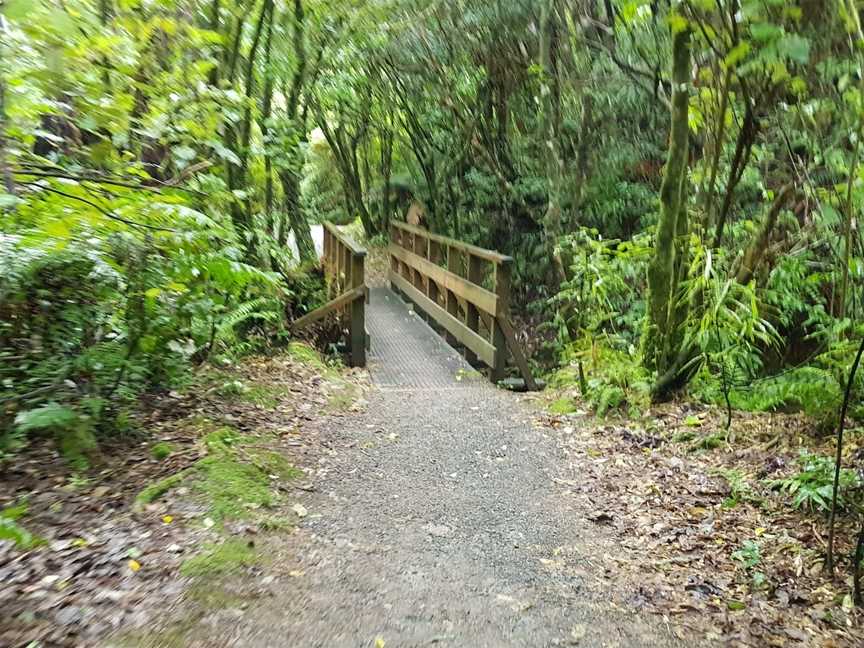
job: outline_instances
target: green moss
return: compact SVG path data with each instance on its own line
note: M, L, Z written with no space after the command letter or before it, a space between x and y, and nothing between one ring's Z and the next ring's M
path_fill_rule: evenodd
M231 400L240 401L268 409L272 409L276 407L284 393L283 389L269 385L251 384L245 383L239 380L233 380L224 383L216 389L216 393L222 397Z
M327 404L327 410L331 411L342 412L349 410L357 400L359 395L359 391L357 387L351 383L347 382L341 382L338 388L330 394Z
M280 453L262 446L266 443L266 436L244 435L229 427L214 428L211 422L203 421L200 426L201 437L200 441L208 454L185 470L165 478L145 488L136 498L134 508L140 510L183 482L206 508L208 517L219 523L227 519L247 519L256 511L273 507L279 502L279 496L273 489L272 479L289 480L297 477L302 473L288 462Z
M207 545L201 553L188 559L181 565L180 572L183 576L192 577L200 577L221 575L230 573L242 568L256 564L260 559L260 555L252 543L238 539L229 539L220 543Z
M280 400L284 395L284 390L276 387L260 385L252 385L247 391L243 398L247 402L266 409L273 409L279 404Z
M257 509L274 507L279 498L272 492L269 476L257 466L241 461L234 454L211 455L200 460L195 466L195 476L191 484L194 491L205 500L210 515L214 520L237 519L247 518L251 512Z
M297 360L304 363L325 370L326 366L317 350L307 344L299 342L291 342L288 347L287 354Z
M231 428L227 427L223 427L204 434L201 439L208 453L213 454L230 452L231 448L242 439L241 435Z
M575 413L577 410L574 400L571 398L564 397L553 402L549 407L549 411L554 414L559 414L563 415Z
M295 479L303 474L301 470L292 465L279 453L274 451L268 450L253 449L248 452L255 465L268 475L274 475L283 480Z
M191 585L185 593L185 598L205 610L216 610L234 607L240 607L245 603L247 599L239 594L229 591L222 585L209 579L200 579Z
M162 461L171 455L174 451L174 447L172 444L165 442L157 442L151 446L150 451L151 456L158 461Z
M133 506L133 510L140 511L144 509L147 505L152 503L177 486L190 475L192 469L186 469L177 473L168 476L148 486L136 496Z

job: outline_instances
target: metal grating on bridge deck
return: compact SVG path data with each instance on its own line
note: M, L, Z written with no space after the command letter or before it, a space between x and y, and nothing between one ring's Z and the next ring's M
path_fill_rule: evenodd
M381 389L391 390L488 388L488 382L474 370L455 349L449 346L441 336L430 327L389 288L371 288L369 304L366 311L367 329L371 337L371 348L368 367L374 383Z

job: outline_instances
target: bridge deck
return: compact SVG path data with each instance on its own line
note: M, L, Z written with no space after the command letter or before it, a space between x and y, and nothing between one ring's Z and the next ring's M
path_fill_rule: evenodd
M392 291L384 287L371 288L370 301L366 311L367 327L371 337L371 351L369 359L369 370L374 382L380 389L390 390L441 389L489 386L484 379L476 373L463 357Z

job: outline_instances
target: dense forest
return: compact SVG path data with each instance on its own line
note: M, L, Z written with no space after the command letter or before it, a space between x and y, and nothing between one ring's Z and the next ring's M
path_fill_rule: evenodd
M637 418L661 402L702 402L724 412L716 443L733 443L736 412L802 412L820 443L836 438L828 456L801 447L800 470L781 485L798 506L831 516L828 561L831 565L836 511L857 527L862 480L856 423L864 415L860 361L864 313L864 244L858 222L864 198L864 35L858 3L853 0L207 0L2 0L0 11L0 460L12 464L32 441L50 435L78 469L87 470L89 449L140 432L142 401L181 386L202 366L226 363L291 342L290 322L326 300L312 230L324 220L351 227L373 250L387 244L390 221L413 217L428 230L513 256L513 312L533 365L563 397L554 405L563 413L586 404L597 414ZM10 516L0 516L0 538L25 534ZM862 531L852 572L864 554Z

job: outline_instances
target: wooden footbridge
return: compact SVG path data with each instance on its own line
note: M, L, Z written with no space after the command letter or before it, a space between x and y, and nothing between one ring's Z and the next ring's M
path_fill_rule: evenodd
M508 380L508 384L534 390L538 388L510 323L510 277L513 259L497 252L473 246L458 240L434 234L424 229L399 222L392 222L390 232L388 280L391 292L374 290L372 302L365 272L366 251L331 223L324 223L324 247L322 262L331 301L294 322L293 329L298 331L326 317L335 317L343 333L351 366L365 366L371 342L366 320L367 310L386 306L377 302L389 300L391 294L400 295L428 325L426 329L429 336L440 335L450 346L459 351L470 365L484 372L494 384L507 379L511 372L510 362L520 379ZM400 330L383 330L379 334L398 337ZM388 329L399 328L398 319L390 319Z

